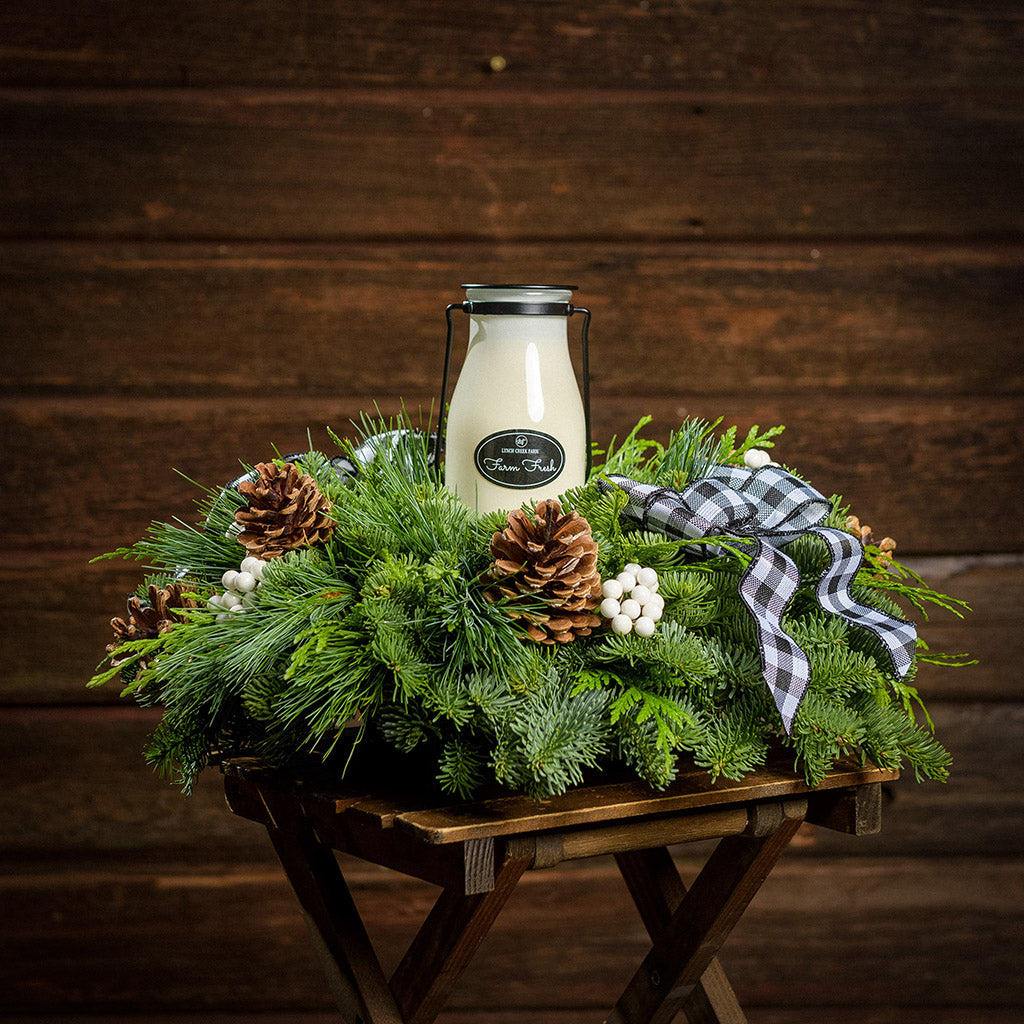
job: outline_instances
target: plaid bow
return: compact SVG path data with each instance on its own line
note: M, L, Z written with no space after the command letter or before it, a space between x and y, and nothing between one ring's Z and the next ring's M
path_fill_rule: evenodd
M795 563L777 548L808 532L822 538L830 552L830 562L816 586L816 596L822 608L874 633L888 651L897 675L903 677L913 663L917 632L913 624L857 602L848 590L863 561L863 548L859 539L844 531L818 525L831 511L831 503L809 485L774 464L755 469L714 464L708 474L678 492L613 475L600 483L606 491L618 485L630 498L622 514L646 529L653 529L679 539L696 539L725 534L754 538L756 545L751 564L740 579L739 594L755 620L764 678L772 694L787 733L791 733L792 724L810 680L810 665L806 654L783 630L780 619L797 589L800 575Z

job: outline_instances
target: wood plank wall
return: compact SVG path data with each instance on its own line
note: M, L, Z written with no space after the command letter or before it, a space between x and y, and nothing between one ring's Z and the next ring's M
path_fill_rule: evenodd
M932 645L979 655L979 668L921 675L921 688L957 764L949 786L900 781L878 838L801 837L722 955L755 1024L1018 1021L1024 1005L1022 828L1024 540L1021 493L1024 284L1024 12L1015 0L742 2L735 0L442 3L395 0L15 1L0 6L0 396L4 441L0 839L3 899L0 1013L8 1019L176 1021L324 1021L330 1000L296 910L257 828L227 815L214 776L190 802L150 775L137 754L153 717L84 686L135 571L88 558L139 536L153 516L190 515L194 493L172 469L211 485L235 476L237 462L319 443L360 411L430 404L439 378L444 309L464 279L575 281L592 312L595 436L606 439L649 411L661 438L684 414L789 426L779 452L898 544L933 581L975 605L968 623L937 615ZM608 862L599 861L533 876L474 965L446 1021L512 1022L597 1020L642 951L642 931ZM390 958L430 894L423 887L362 867L357 891Z

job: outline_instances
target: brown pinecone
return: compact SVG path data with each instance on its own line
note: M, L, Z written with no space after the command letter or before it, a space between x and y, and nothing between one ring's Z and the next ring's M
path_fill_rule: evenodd
M176 623L184 620L174 609L198 607L197 602L191 598L183 597L183 587L179 584L170 584L162 589L152 584L148 588L149 605L144 605L138 596L133 596L127 600L127 618L115 617L110 621L116 639L106 647L107 654L112 654L122 643L133 640L154 638L167 631ZM123 658L111 658L111 665L115 667L127 659ZM144 668L149 660L144 659L137 664L139 669Z
M876 545L871 527L861 524L857 516L849 515L846 521L846 530L860 538L864 546ZM888 536L877 542L878 553L877 558L881 561L892 560L892 553L896 547L896 542Z
M528 634L535 641L546 644L571 642L575 637L588 635L602 620L592 612L600 602L602 585L597 566L598 549L587 520L574 510L566 514L557 500L549 499L537 503L533 517L518 509L508 514L506 529L493 535L490 546L494 560L488 574L496 583L490 594L495 599L525 596L543 601L550 611L517 611L511 606L508 614L525 621Z
M334 530L334 522L329 518L330 502L320 490L313 478L291 463L260 463L254 467L257 474L256 480L246 480L238 485L238 490L248 501L248 507L235 512L235 521L242 529L237 538L250 555L267 560L280 557L290 550L325 542Z

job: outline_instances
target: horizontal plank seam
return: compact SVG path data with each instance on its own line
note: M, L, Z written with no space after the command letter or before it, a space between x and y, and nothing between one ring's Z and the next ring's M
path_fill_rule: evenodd
M688 230L659 233L644 229L629 233L590 235L560 232L545 234L518 234L501 231L412 235L408 233L388 234L381 233L296 235L201 234L157 236L127 232L87 233L0 231L0 245L22 243L147 245L152 244L205 245L227 245L396 246L477 246L483 249L500 240L503 247L551 245L556 242L562 246L636 246L683 245L688 243L729 246L762 246L795 245L815 247L837 246L884 247L968 247L972 248L1018 246L1024 243L1024 235L1012 230L957 233L912 231L890 234L747 234L711 233L705 224Z
M621 246L630 258L655 255L664 258L693 255L730 257L729 249L743 249L745 258L751 245L768 250L781 247L827 246L831 252L876 248L882 256L893 259L906 252L919 251L946 244L949 252L932 253L933 258L962 259L965 255L1010 250L1016 258L1024 258L1024 240L1002 235L993 242L968 243L958 236L921 233L901 240L899 236L866 234L855 236L815 235L731 236L727 241L688 234L668 243L659 237L644 243L617 235L589 235L579 238L580 249L595 245ZM200 246L219 251L222 243L229 243L225 252L213 251L206 257L192 257L184 262L198 266L236 264L246 267L261 258L272 265L292 265L290 252L319 253L312 262L318 268L328 263L343 265L351 261L351 253L323 254L338 244L328 239L303 235L290 239L279 236L219 236L201 239L182 236L163 238L150 236L126 236L128 245L152 252L183 250ZM490 259L489 242L466 241L448 232L442 237L405 234L376 243L371 236L361 236L350 242L342 242L354 249L369 248L379 244L391 251L417 251L428 243L435 257L468 247L480 247ZM121 246L119 238L109 235L11 234L0 239L0 246L52 250L62 257L66 248L99 249ZM506 249L548 246L548 237L533 240L524 235L502 241ZM161 266L161 260L143 257L135 250L130 258L122 261L128 267ZM248 246L271 250L275 255L242 259L238 249ZM182 266L181 259L167 263L172 269ZM116 268L120 261L99 265ZM665 244L676 246L674 251L665 251Z
M73 86L30 85L0 86L0 102L37 105L59 102L74 106L116 103L127 105L169 101L193 107L235 105L250 107L293 105L340 106L356 103L372 106L445 105L498 106L517 104L532 107L570 106L580 108L607 105L699 105L774 107L783 102L797 107L822 108L907 105L941 108L959 100L1019 105L1024 90L1012 87L945 87L839 90L832 92L817 83L807 90L785 89L746 90L600 87L577 88L551 87L528 84L514 88L474 88L362 86L341 85L332 87L228 85L188 86L173 85ZM708 116L705 109L693 116Z

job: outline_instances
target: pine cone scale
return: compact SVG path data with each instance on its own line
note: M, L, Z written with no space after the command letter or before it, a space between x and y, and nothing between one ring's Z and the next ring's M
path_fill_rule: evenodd
M235 512L235 522L241 529L237 539L251 555L265 559L280 557L290 550L325 542L333 532L334 524L329 516L330 503L311 476L303 473L292 463L262 463L254 467L255 477L238 484L238 492L248 500L248 507Z
M148 588L148 607L136 595L127 600L127 618L116 617L111 620L111 627L114 633L114 641L107 645L106 652L112 655L122 643L134 640L151 639L170 631L175 625L183 620L180 610L199 606L195 600L184 596L184 587L179 584L170 584L163 589L151 584ZM112 657L111 665L116 666L124 662L125 658ZM137 664L139 669L145 668L149 661L144 659Z
M544 644L567 643L579 636L588 635L601 621L593 612L600 600L601 583L597 568L597 546L587 521L575 511L564 513L558 501L548 500L538 503L532 516L519 509L508 514L506 529L493 534L491 542L492 564L488 574L494 582L490 593L513 602L519 597L544 603L551 611L520 611L509 605L508 615L524 620L527 636Z

